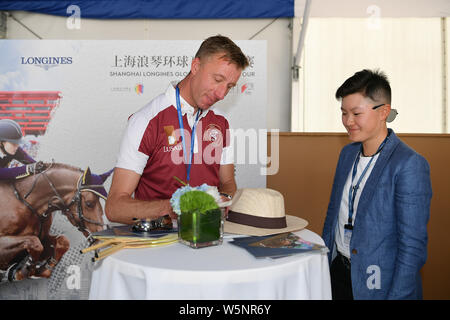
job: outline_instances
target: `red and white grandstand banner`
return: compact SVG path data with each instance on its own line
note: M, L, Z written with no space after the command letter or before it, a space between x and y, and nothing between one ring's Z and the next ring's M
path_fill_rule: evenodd
M5 118L14 120L21 126L23 135L44 135L46 131L48 123L50 122L51 116L55 108L59 105L60 97L60 92L56 91L33 91L29 92L25 91L10 91L8 92L0 92L0 118L3 119Z
M148 103L151 99L164 92L170 82L181 80L188 74L192 60L202 40L182 41L166 41L144 40L135 41L53 40L0 40L2 58L0 62L0 118L13 119L21 125L25 140L24 146L36 160L61 162L84 168L88 166L95 172L103 172L104 168L111 168L115 166L122 135L129 116ZM226 98L214 106L230 120L234 142L234 160L236 164L237 184L241 187L265 187L266 179L264 172L267 163L266 134L267 87L266 74L266 41L254 40L235 41L250 60L250 65L242 74L237 86L230 91ZM106 181L107 191L110 182Z

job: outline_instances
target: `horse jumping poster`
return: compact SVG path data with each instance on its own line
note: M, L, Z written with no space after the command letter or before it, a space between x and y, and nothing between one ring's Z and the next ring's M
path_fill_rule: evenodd
M104 229L109 222L104 214L104 206L123 131L129 116L165 90L170 82L183 79L189 71L191 62L201 41L164 41L142 40L135 41L51 40L0 40L0 288L0 299L87 299L89 294L90 277L95 264L91 260L93 254L81 254L80 250L90 245L90 233ZM250 60L250 65L242 74L237 86L231 90L227 97L215 106L227 115L235 132L235 150L236 178L238 187L265 187L266 177L261 173L266 165L266 113L267 105L266 64L266 41L236 41Z

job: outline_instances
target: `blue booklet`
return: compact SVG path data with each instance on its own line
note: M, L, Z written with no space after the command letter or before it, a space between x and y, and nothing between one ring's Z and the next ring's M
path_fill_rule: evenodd
M260 237L256 236L237 238L229 242L232 244L241 247L257 258L266 258L264 257L276 258L283 257L306 252L319 252L324 253L328 252L328 248L325 246L310 242L303 239L301 237L289 232L275 235L264 236Z

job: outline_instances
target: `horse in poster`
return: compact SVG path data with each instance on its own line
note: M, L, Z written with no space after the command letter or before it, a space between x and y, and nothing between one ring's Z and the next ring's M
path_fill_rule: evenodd
M53 235L49 233L53 218L53 212L59 211L67 217L70 222L91 241L91 233L103 230L103 209L98 197L106 198L106 192L103 187L103 183L113 170L111 170L99 176L91 173L89 167L84 171L78 168L58 163L46 163L43 172L14 181L0 181L0 282L21 280L27 278L48 278L59 261L70 246L69 240L63 235Z

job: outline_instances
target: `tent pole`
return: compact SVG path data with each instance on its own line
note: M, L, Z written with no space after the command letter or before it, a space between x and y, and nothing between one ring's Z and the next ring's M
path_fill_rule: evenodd
M294 57L293 65L292 70L293 68L293 78L297 81L299 77L299 70L300 66L299 66L301 59L301 55L303 48L304 41L309 18L310 8L311 4L311 0L306 0L305 5L303 16L302 25L299 40L297 49L296 54Z

